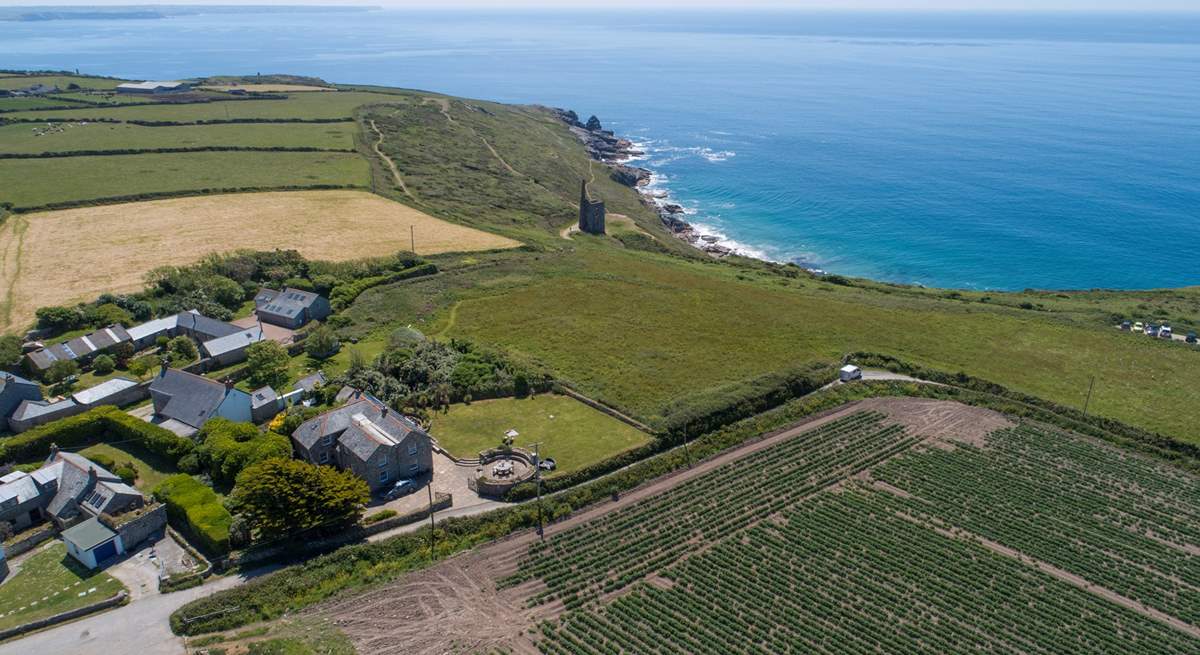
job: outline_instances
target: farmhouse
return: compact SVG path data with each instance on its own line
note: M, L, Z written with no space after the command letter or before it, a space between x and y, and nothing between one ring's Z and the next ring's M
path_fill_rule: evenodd
M153 400L154 414L151 421L181 436L192 436L209 419L218 416L237 422L251 421L251 399L250 395L229 385L181 370L164 367L160 374L150 385L150 393Z
M432 469L432 451L430 437L416 424L369 394L358 392L348 404L320 415L300 425L292 435L292 441L299 457L314 464L333 465L352 472L365 481L373 493L388 489L396 480L416 476Z
M313 320L322 320L328 317L331 312L329 301L315 293L292 288L285 288L281 291L264 287L255 297L256 314L262 321L290 329L297 329Z
M7 521L19 530L44 520L50 520L60 529L92 516L103 514L114 515L144 506L145 500L137 490L123 482L119 477L78 454L61 452L53 447L51 454L40 468L31 473L15 472L0 478L0 521Z
M144 81L142 82L130 82L121 84L116 87L117 92L123 94L159 94L191 90L191 84L186 82L178 81Z

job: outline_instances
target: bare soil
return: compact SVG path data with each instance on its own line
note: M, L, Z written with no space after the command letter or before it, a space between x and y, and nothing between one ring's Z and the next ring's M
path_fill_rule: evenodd
M15 331L32 322L36 308L91 299L104 292L123 293L142 289L144 273L159 266L191 264L209 253L241 249L296 249L307 258L338 261L386 255L411 248L410 228L414 230L418 255L518 247L518 241L437 219L411 207L366 192L347 190L230 194L129 203L11 216L0 228L0 331Z

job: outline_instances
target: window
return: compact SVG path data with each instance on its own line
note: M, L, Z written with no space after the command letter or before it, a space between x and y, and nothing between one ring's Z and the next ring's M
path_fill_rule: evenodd
M385 453L381 458L379 462L379 467L383 467L387 466L388 462L388 455Z
M382 471L380 471L379 480L382 483L386 483L389 478L389 473L386 469Z
M329 460L329 451L321 451L319 455L319 464L327 464Z
M409 468L410 474L414 474L418 473L420 467L416 464L412 464Z
M322 440L323 445L327 446L331 446L333 442L333 435L325 435Z
M409 456L415 456L418 452L418 448L416 444L410 444L408 451Z

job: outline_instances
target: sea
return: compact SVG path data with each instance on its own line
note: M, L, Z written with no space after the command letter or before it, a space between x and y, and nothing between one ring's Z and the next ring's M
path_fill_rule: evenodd
M744 254L842 274L907 284L987 290L1175 287L1200 284L1200 14L1060 13L906 13L739 11L510 12L377 10L352 12L197 13L157 19L54 20L0 23L0 69L68 69L138 79L168 79L214 74L295 73L341 82L391 85L515 103L534 103L574 109L640 144L646 154L635 163L655 171L654 187L688 209L689 221Z

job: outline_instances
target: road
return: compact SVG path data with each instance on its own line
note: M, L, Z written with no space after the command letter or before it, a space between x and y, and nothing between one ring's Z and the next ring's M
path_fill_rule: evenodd
M150 595L121 607L58 626L0 645L0 655L27 655L31 653L69 653L73 655L179 655L186 652L182 640L171 633L168 620L171 613L189 601L244 583L245 579L238 576L229 576L213 580L202 586L163 595Z

